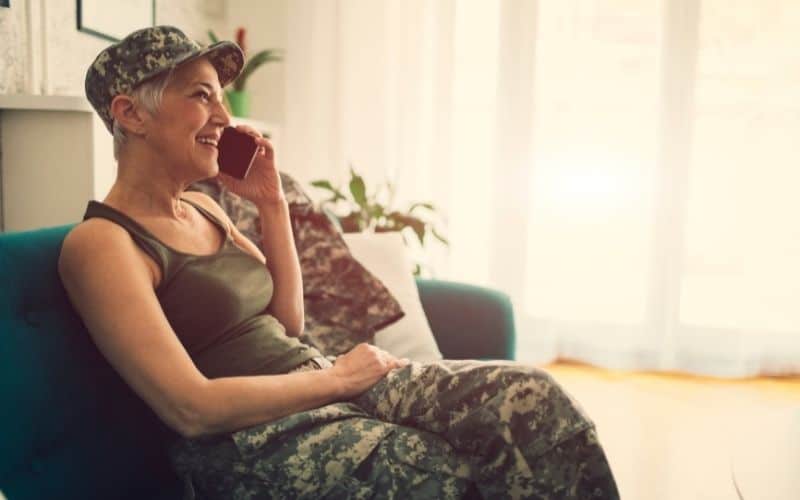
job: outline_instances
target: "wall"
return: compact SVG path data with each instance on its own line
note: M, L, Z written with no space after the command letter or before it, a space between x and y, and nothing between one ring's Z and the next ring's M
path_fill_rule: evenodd
M249 55L263 49L274 48L287 49L287 14L289 7L289 0L228 0L227 7L230 30L216 33L219 37L234 40L235 28L242 27L246 28L246 49ZM246 89L251 93L251 118L274 124L282 128L285 123L285 70L287 62L294 54L285 52L286 61L264 65L249 78Z
M13 0L10 8L0 8L0 94L32 93L24 87L27 64L32 64L35 70L47 75L47 93L55 95L83 95L83 81L86 69L100 50L110 43L104 40L76 30L77 1L73 0ZM226 2L215 0L157 0L156 5L156 24L174 24L199 41L207 42L206 29L211 28L218 32L228 32ZM34 46L38 40L44 39L44 45L33 61L28 58L28 13L32 14L33 25L44 29L44 33L33 33Z
M12 8L0 8L0 57L0 94L12 93L23 87L24 63L25 14L22 2L14 2Z
M248 85L252 100L251 117L280 127L280 150L275 152L279 168L303 182L322 177L329 177L331 170L335 168L338 151L326 141L337 124L334 120L334 111L337 104L329 87L336 84L337 49L336 44L336 16L342 0L228 0L229 23L233 29L241 25L247 29L249 46L253 49L272 48L285 48L285 60L281 63L267 65L254 74Z

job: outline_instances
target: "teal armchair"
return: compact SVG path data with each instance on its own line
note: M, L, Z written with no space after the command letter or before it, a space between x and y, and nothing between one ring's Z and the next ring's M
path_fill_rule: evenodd
M62 241L72 224L26 232L0 234L0 441L0 489L9 500L50 499L180 499L179 482L170 469L164 444L170 434L152 411L132 392L100 354L68 300L57 273L57 259ZM512 307L506 295L479 287L434 280L417 280L423 306L442 353L447 358L481 358L514 359L514 327Z

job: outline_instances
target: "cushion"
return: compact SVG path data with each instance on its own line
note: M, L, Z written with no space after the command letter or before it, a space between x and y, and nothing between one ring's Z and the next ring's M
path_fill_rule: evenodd
M350 233L343 236L353 256L369 271L380 279L398 301L405 314L402 319L376 333L374 340L375 345L399 357L405 357L415 361L428 362L443 359L441 355L423 309L413 274L413 266L401 233L397 232L385 232L381 233Z
M281 173L281 181L289 205L292 228L302 273L305 313L305 327L302 340L318 349L325 355L337 355L348 351L361 342L370 342L376 332L402 318L404 313L400 305L383 283L364 268L351 254L337 229L326 215L316 207L297 182L288 175ZM253 203L231 192L212 178L195 183L190 188L207 194L217 201L242 233L261 248L259 212Z

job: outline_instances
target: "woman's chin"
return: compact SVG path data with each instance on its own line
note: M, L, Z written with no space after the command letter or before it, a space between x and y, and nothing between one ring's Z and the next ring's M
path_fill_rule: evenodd
M218 175L220 171L219 167L216 161L211 165L211 167L209 170L210 177L214 177Z
M215 160L214 162L204 162L200 164L196 164L196 168L198 177L202 180L216 177L219 173L219 168Z
M211 158L206 158L202 163L204 171L208 172L212 175L216 175L219 171L219 167L216 154Z

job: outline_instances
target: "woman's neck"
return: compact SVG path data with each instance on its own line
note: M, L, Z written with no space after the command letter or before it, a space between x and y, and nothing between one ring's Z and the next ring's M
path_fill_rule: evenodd
M104 202L133 214L145 217L165 217L179 221L184 221L188 219L189 214L185 204L181 202L181 196L185 189L170 189L154 182L132 182L118 177L105 199Z

